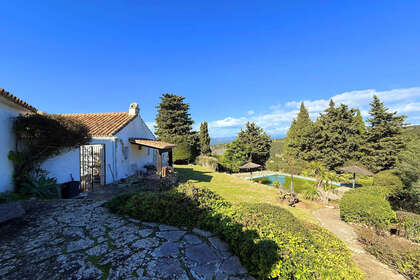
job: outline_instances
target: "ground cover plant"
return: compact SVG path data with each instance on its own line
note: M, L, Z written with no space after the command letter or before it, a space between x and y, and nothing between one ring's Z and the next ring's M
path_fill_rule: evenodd
M387 229L392 223L396 221L396 215L386 198L389 194L388 188L378 187L370 186L372 187L362 187L346 192L340 202L340 215L343 220L347 222L362 223L384 229Z
M196 187L192 183L187 183L169 191L159 193L145 192L117 197L107 204L111 211L143 220L163 223L180 226L197 227L214 232L229 244L234 254L238 256L251 275L261 279L362 279L362 275L351 260L350 252L341 241L327 231L316 225L299 220L286 210L277 206L264 203L231 203L206 188Z
M366 250L377 258L382 262L392 267L409 279L416 280L420 280L420 245L417 245L405 239L394 236L386 236L378 235L376 231L363 227L364 228L356 227L359 238L359 241L362 243Z

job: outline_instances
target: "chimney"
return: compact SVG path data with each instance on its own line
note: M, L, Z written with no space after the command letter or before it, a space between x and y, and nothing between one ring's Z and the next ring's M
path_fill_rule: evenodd
M129 109L129 115L138 115L139 113L139 108L138 104L134 102L135 103L131 103Z

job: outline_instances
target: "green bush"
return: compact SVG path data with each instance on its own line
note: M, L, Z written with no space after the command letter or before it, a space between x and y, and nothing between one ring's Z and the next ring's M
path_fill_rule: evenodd
M395 171L391 170L385 170L387 171L382 171L374 175L373 181L373 185L375 186L387 188L390 190L390 194L396 194L402 191L403 184L400 178L396 175L395 176Z
M359 240L364 246L368 252L375 256L380 261L394 268L401 274L407 277L407 279L420 280L420 246L413 246L413 244L407 240L391 236L380 236L373 230L364 228L360 228L356 231L358 232Z
M340 215L343 220L347 222L362 223L375 226L379 228L386 228L397 218L389 203L385 198L387 196L387 192L381 187L363 187L353 190L351 190L345 193L340 201Z
M207 189L197 188L190 184L185 184L166 192L157 193L147 192L140 192L136 194L120 196L107 203L111 211L148 221L157 222L179 226L196 227L211 231L219 236L229 244L234 254L240 258L241 262L248 270L250 274L260 279L362 279L361 275L351 259L350 253L343 243L327 231L316 225L303 223L286 210L282 208L266 204L246 204L232 205Z
M400 235L405 237L410 240L414 242L420 243L420 215L408 212L402 211L397 211L396 214L397 214L398 222L401 228L402 233L401 231Z
M272 181L271 183L271 180L266 177L259 177L257 178L253 178L252 181L258 183L264 184L267 185L271 185Z
M208 168L213 171L217 171L219 163L217 158L203 155L201 155L196 158L196 164L204 167Z

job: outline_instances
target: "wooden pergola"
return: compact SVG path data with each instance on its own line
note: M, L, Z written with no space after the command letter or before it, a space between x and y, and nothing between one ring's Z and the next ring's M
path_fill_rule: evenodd
M140 150L142 146L155 149L158 151L158 155L157 170L160 171L162 170L162 154L166 152L168 153L168 165L173 168L173 154L172 149L177 146L174 144L169 143L161 141L148 139L138 138L130 138L129 141L132 144L138 145Z
M352 187L355 188L356 180L356 174L360 174L368 176L372 176L373 174L373 173L366 169L362 167L360 167L356 165L351 165L353 166L348 166L340 168L339 170L340 170L347 173L353 173L353 178Z

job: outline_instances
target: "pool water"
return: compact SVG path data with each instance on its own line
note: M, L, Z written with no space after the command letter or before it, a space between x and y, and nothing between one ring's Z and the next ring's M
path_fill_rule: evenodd
M260 182L265 185L273 186L273 182L277 181L281 184L281 188L287 190L291 189L290 188L291 182L291 177L286 175L274 174L272 175L263 176L259 177L249 178L249 180L256 182ZM294 191L299 193L303 191L309 187L309 186L314 184L313 180L294 177L293 180L293 185Z

